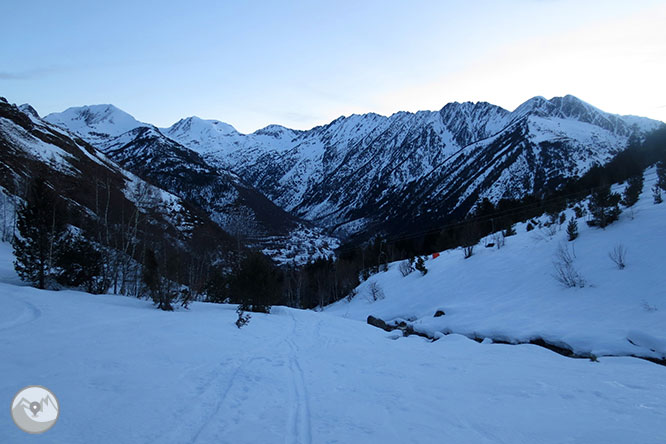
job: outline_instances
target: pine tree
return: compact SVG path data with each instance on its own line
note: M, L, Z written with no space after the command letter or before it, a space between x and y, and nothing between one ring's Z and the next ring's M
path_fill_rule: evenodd
M161 267L156 255L152 249L147 249L142 272L142 279L148 290L150 296L157 308L166 311L173 311L172 301L176 298L176 293L171 287L171 282L165 274L165 270Z
M588 208L593 218L587 223L591 226L597 226L601 228L604 228L618 219L621 211L618 205L621 199L619 194L611 192L610 185L597 188L592 194Z
M578 225L576 219L572 217L569 222L567 226L567 230L566 231L568 236L568 240L571 241L575 240L578 236Z
M14 266L20 278L31 283L41 289L46 288L51 278L52 268L54 264L66 226L62 207L63 203L54 191L46 182L43 177L38 177L30 185L28 195L24 203L20 206L17 216L17 228L18 232L13 241L14 254L16 258Z
M239 308L242 311L259 312L269 313L272 304L281 302L279 300L281 292L281 283L276 268L268 257L259 252L249 252L241 262L240 267L230 279L230 291L234 298L240 301Z
M662 160L657 163L657 184L662 190L666 191L666 160Z
M103 256L101 251L89 241L80 236L67 235L61 242L58 256L55 262L55 267L57 271L56 278L57 282L64 286L70 287L81 288L90 293L101 293L106 290L108 286L108 282L103 279Z
M630 178L628 181L628 184L624 191L622 202L625 206L630 207L634 205L638 200L643 188L643 174L639 174Z

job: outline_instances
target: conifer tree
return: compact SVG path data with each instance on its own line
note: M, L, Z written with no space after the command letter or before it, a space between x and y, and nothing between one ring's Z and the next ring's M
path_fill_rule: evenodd
M597 226L601 228L604 228L618 219L621 211L618 205L621 199L619 194L611 192L610 185L606 185L595 190L592 194L588 208L593 218L587 223L591 226Z
M634 205L638 200L643 188L643 176L644 175L640 174L629 178L627 187L626 187L623 195L622 202L625 206L630 207Z
M75 236L69 235L64 237L60 245L59 252L55 262L57 282L64 286L71 287L81 288L90 293L101 293L107 289L108 283L103 277L103 256L101 251L89 241L80 236Z
M575 240L578 236L578 225L576 219L572 217L569 222L567 226L567 230L566 231L568 236L568 240L571 241Z
M41 289L46 288L52 276L51 274L55 259L58 255L61 241L66 227L63 209L63 203L52 188L48 185L43 177L38 177L31 183L24 203L20 206L17 216L17 233L13 241L14 254L16 258L14 265L17 273L21 279L31 283Z
M662 190L666 191L666 160L662 160L657 163L657 184Z

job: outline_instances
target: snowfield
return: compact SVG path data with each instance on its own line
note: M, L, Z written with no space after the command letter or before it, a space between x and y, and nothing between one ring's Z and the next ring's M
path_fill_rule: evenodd
M588 283L584 288L564 289L552 278L552 256L565 236L564 230L543 227L527 232L523 224L501 249L477 247L475 256L466 260L458 249L427 261L428 274L402 277L396 263L362 284L352 302L341 301L320 312L274 307L270 315L254 314L248 326L235 328L235 306L195 303L189 309L168 313L155 310L150 302L120 296L87 294L75 291L43 291L23 285L13 270L11 246L0 243L0 401L9 405L15 393L26 385L42 385L54 391L61 407L58 423L42 437L48 443L441 443L666 443L666 367L627 355L666 358L666 277L662 271L666 258L666 204L652 205L650 191L655 171L647 171L644 192L632 215L626 210L619 221L604 230L589 228L579 219L580 238L575 243L575 266ZM466 336L518 343L539 337L572 348L577 354L594 353L600 361L567 358L535 345L477 343ZM416 329L440 338L436 341L381 330L364 323L368 314L411 322ZM7 411L0 416L0 442L33 442L36 438L17 429ZM606 255L620 241L627 247L627 268L619 271ZM385 298L370 303L367 288L374 281L382 288ZM445 310L445 316L433 317L435 310Z
M603 229L587 227L586 216L578 220L579 238L567 243L566 224L537 228L528 232L525 224L516 224L517 235L508 237L502 249L483 247L492 237L480 242L471 258L465 259L462 250L450 250L426 261L428 272L424 277L417 271L403 278L398 263L391 264L388 272L376 274L359 286L357 296L350 302L343 300L327 308L327 313L364 321L371 314L386 321L403 320L412 323L415 330L434 336L451 332L473 337L517 343L540 338L552 344L570 349L578 355L615 356L634 355L659 359L666 358L666 212L666 204L654 205L651 189L655 182L655 169L648 169L645 174L644 190L638 203L621 214L620 220ZM573 265L586 282L584 288L565 288L552 276L559 246L566 246L574 257ZM619 244L627 249L626 268L620 271L608 255ZM384 299L373 302L369 296L371 283L376 283L385 295ZM445 316L433 317L438 310L445 311ZM573 210L567 210L567 221L574 215ZM622 192L624 186L615 186L613 191Z
M12 270L10 246L0 245L0 398L9 405L14 394L25 385L43 385L55 392L61 407L59 422L42 437L48 443L357 443L498 443L662 443L666 441L666 367L631 357L603 358L598 362L567 358L533 345L480 344L454 333L433 343L418 337L398 338L361 322L324 313L275 307L270 315L254 314L249 325L239 330L234 325L234 306L194 303L191 310L168 313L155 310L149 302L120 296L92 295L74 291L43 291L21 285ZM0 442L22 443L40 439L18 430L7 411L0 416Z

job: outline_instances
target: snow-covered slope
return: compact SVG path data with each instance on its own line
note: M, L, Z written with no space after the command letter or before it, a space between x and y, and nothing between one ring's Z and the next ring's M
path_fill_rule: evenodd
M596 442L660 444L666 440L664 367L632 358L608 358L595 362L565 358L535 346L478 344L460 335L449 335L433 343L414 337L392 340L385 332L356 321L327 314L275 307L270 315L254 314L249 324L239 331L234 324L236 316L234 306L193 303L190 311L164 312L153 309L149 302L124 297L67 291L53 292L16 285L9 245L0 244L0 386L0 398L8 401L25 385L42 385L55 392L61 407L58 423L42 437L50 443L217 443L221 442L246 443L419 443L442 442L467 443L529 443ZM2 442L31 443L35 438L17 429L8 413L0 416Z
M96 225L103 217L110 225L119 227L138 211L142 216L142 234L148 240L158 236L160 245L193 251L198 238L207 238L206 242L222 252L230 241L229 236L210 220L205 212L172 193L147 183L71 133L43 120L27 105L16 107L0 99L0 190L12 197L8 200L15 206L19 203L31 179L41 175L67 202L67 215L70 222L80 227ZM13 223L11 208L7 208L2 221L4 235L7 223ZM3 196L3 203L8 201Z
M325 227L337 229L339 234L352 234L367 227L389 231L412 230L434 221L440 222L452 213L464 214L480 199L488 197L494 204L502 198L520 198L527 194L545 192L556 188L564 179L585 173L594 162L604 163L626 146L629 137L656 128L660 123L649 119L608 114L572 96L551 98L536 97L527 101L512 112L485 102L450 103L439 111L411 113L402 112L386 117L375 114L355 115L339 118L327 125L298 132L275 126L246 135L213 131L211 122L185 125L182 121L163 131L171 137L203 155L212 163L231 168L280 206L297 215ZM202 124L211 128L202 131Z
M138 121L129 114L110 104L102 104L78 107L72 107L60 113L53 113L43 117L46 121L73 132L92 144L96 144L105 142L110 138L118 136L126 132L141 126L149 126Z
M232 235L242 237L247 244L261 249L270 254L281 264L306 262L317 257L333 255L331 248L314 248L321 244L337 245L338 240L325 235L277 206L240 177L227 169L209 164L200 154L185 147L152 125L139 123L126 113L106 104L86 107L71 108L62 113L48 115L44 119L92 143L124 168L203 209L214 222ZM200 119L193 117L181 121L172 128L176 133L194 135L203 143L214 138L240 136L232 127L221 122Z
M527 342L540 338L551 344L566 348L579 355L634 355L659 359L666 359L666 277L662 271L666 262L666 204L654 205L650 189L655 181L655 169L650 169L645 173L646 183L640 200L633 208L624 210L619 221L603 229L588 227L584 218L578 220L580 235L574 242L567 242L566 225L542 226L532 231L526 231L526 224L517 224L517 235L508 237L503 248L484 248L486 241L482 239L471 258L465 260L462 250L444 251L439 257L425 261L429 272L423 277L416 271L403 278L397 263L391 264L389 272L376 274L359 286L357 295L351 302L341 301L327 308L328 313L359 320L371 315L390 321L397 319L410 321L416 330L435 336L441 333L453 332L476 338L514 342ZM563 244L573 256L575 268L586 281L585 288L563 288L554 277L557 251ZM627 251L626 268L620 271L608 256L617 245L623 245ZM386 298L374 302L369 299L370 287L374 282L381 288ZM445 311L445 316L433 317L438 310ZM567 210L567 221L573 216L573 210Z
M501 199L519 199L528 194L543 194L555 190L569 178L582 175L595 163L604 164L626 147L629 138L657 128L661 123L650 119L606 113L570 95L548 100L542 97L531 98L512 112L485 102L450 103L438 111L402 112L386 117L371 113L338 118L329 124L306 131L295 131L274 124L250 134L239 134L232 126L218 121L189 117L168 128L151 130L200 154L209 165L234 172L247 187L252 187L292 215L309 221L340 236L350 236L367 230L392 234L422 230L452 218L465 216L480 199L487 198L495 204ZM104 147L120 144L112 137L126 137L127 128L142 125L132 119L126 124L122 112L110 112L103 105L69 110L46 118Z

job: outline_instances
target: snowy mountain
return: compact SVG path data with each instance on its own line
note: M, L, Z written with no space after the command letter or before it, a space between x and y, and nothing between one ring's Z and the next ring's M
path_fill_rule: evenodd
M67 214L71 222L80 228L96 226L103 219L111 227L122 227L128 224L129 219L136 215L137 227L144 239L159 239L159 244L171 249L188 254L203 248L209 250L211 245L230 247L231 238L211 221L205 212L180 197L146 182L131 172L123 168L93 147L74 135L40 119L31 107L23 105L19 108L1 99L0 104L0 188L2 194L3 217L1 230L4 238L11 232L13 208L21 202L30 180L41 175L68 203Z
M626 147L629 138L657 128L661 122L633 116L622 116L606 113L572 96L549 99L538 97L528 100L512 112L485 102L450 103L438 111L400 112L388 117L371 113L338 118L329 124L306 131L295 131L274 124L250 134L241 134L228 124L192 117L181 120L171 127L160 129L139 123L121 111L103 105L73 109L47 116L46 120L65 127L85 139L90 140L118 161L133 163L127 167L140 174L163 174L146 163L146 132L150 133L160 157L168 151L183 153L182 145L199 155L193 166L183 167L197 172L217 170L225 178L218 190L210 190L208 184L199 184L192 175L170 175L168 181L181 180L180 186L153 178L168 190L178 193L189 190L187 197L201 205L215 218L242 188L263 196L290 214L292 218L305 220L342 238L364 232L396 234L439 225L452 218L465 216L483 197L495 203L502 199L519 199L529 194L542 195L554 191L570 178L582 175L595 163L604 164ZM258 233L284 235L290 217L277 217L278 227L270 227L277 210L269 211L270 216L264 219L251 202L243 201L237 206L250 209L247 214L259 224ZM195 154L180 156L193 159Z
M138 122L126 113L112 106L98 105L87 107L71 108L62 113L47 115L45 120L61 127L92 143L124 168L158 186L203 209L214 222L232 235L241 237L245 243L263 249L274 257L279 263L306 262L311 258L330 256L338 241L324 234L318 229L281 209L237 175L225 168L211 165L199 154L163 134L161 130L151 125ZM239 135L231 126L215 121L206 121L193 117L175 124L173 129L195 134L204 141L212 137L222 135L230 136ZM299 239L298 245L294 244L294 239Z
M69 108L61 113L51 113L43 119L62 128L67 129L78 135L94 145L105 142L111 138L122 134L138 127L146 126L127 113L109 104L95 105Z
M275 125L245 136L232 132L203 131L195 124L190 131L181 122L163 131L184 145L202 154L212 163L230 168L284 209L342 235L355 233L369 227L380 230L399 231L442 221L452 213L465 214L480 199L488 197L494 204L503 198L520 198L527 194L539 194L555 189L567 178L583 174L595 162L603 164L624 148L631 134L641 134L657 127L662 123L648 119L606 113L572 96L547 99L540 97L531 98L512 112L488 103L450 103L439 111L414 113L400 112L388 117L372 114L341 117L327 125L307 131L293 131Z

